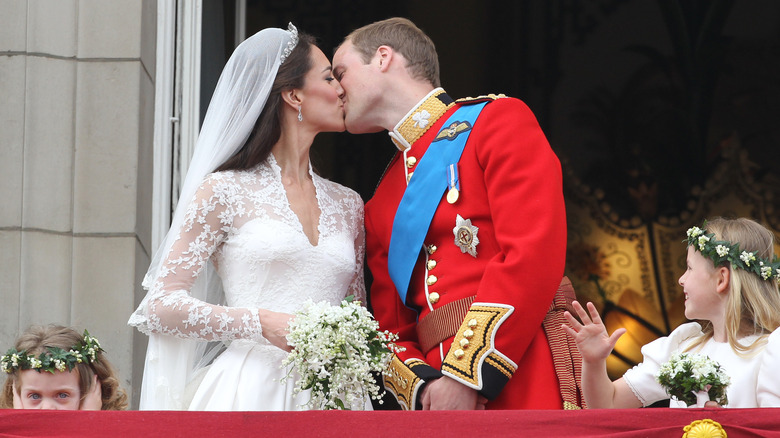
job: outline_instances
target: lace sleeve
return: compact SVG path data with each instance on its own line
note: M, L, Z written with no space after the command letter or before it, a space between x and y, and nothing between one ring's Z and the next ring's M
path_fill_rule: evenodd
M364 208L362 200L355 192L356 212L352 217L355 222L353 224L356 230L355 246L356 264L356 275L349 287L348 295L352 295L366 306L366 292L364 276L365 233L364 218Z
M194 298L189 292L208 263L211 257L228 235L232 227L234 217L243 213L239 183L228 172L213 174L201 185L188 209L180 232L149 291L149 300L145 311L148 331L184 338L208 340L220 340L249 339L257 341L263 339L257 309L227 307L213 304Z

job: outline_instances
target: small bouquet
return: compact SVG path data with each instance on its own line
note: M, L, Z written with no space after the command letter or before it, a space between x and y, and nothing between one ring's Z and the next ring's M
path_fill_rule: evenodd
M296 313L296 317L290 322L287 339L293 350L282 363L283 368L292 364L300 377L295 386L295 394L311 388L311 400L305 405L313 409L363 409L369 395L373 399L378 399L383 395L370 372L385 372L394 352L400 349L393 344L399 337L386 331L381 332L377 322L367 310L351 296L344 299L339 306L333 306L325 302L314 303L309 299L303 311ZM286 381L290 376L289 372L281 381Z
M703 407L704 402L711 400L715 401L722 406L728 404L726 389L730 383L730 379L721 368L719 364L705 355L682 353L676 353L671 356L670 360L662 365L656 378L673 399L684 402L687 406L696 405ZM699 401L699 394L707 395L703 401Z

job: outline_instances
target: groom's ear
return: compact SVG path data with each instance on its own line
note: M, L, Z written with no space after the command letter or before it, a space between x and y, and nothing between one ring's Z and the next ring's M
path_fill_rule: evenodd
M396 54L392 47L386 45L382 45L377 48L374 58L377 66L381 72L385 72L389 69L391 61L393 60Z

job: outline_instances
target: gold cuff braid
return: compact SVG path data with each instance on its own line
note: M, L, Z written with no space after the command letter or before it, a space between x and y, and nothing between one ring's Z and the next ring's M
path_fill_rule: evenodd
M518 366L495 349L494 340L496 332L505 319L513 312L513 307L505 304L481 303L474 303L471 307L454 338L453 342L442 366L442 372L477 390L482 390L485 383L483 375L483 366L489 366L509 380Z
M424 365L424 361L417 359L411 359L404 363L395 355L388 367L389 375L384 375L384 383L385 389L393 394L401 407L405 410L415 410L416 394L417 390L423 382L411 369L416 365Z

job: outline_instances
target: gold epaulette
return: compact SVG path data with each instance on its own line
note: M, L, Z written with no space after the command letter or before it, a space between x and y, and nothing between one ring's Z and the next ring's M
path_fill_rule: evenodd
M492 94L483 95L475 97L468 97L457 99L455 103L477 103L485 101L489 101L496 100L502 98L506 98L507 96L503 94L494 94L490 93Z

